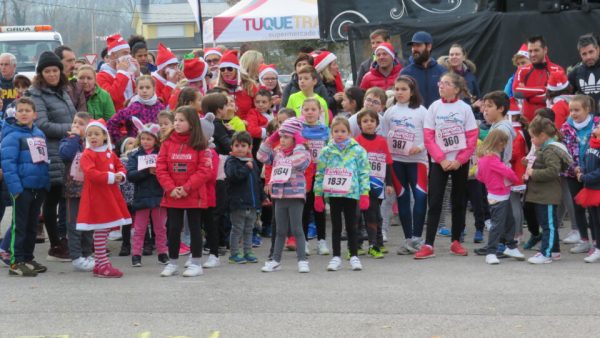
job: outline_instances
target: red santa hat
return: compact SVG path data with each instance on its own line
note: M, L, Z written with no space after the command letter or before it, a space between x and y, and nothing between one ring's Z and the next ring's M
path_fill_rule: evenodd
M166 47L161 43L159 43L158 46L158 50L157 54L156 63L157 68L159 71L169 65L178 63L177 57Z
M238 51L236 50L229 50L224 53L221 59L221 61L219 67L222 68L231 67L239 71L240 69L240 65L238 57Z
M529 52L526 44L524 43L523 43L520 48L516 54L516 55L520 55L525 57L528 58L529 58Z
M124 40L120 34L114 34L109 36L108 36L106 40L107 46L108 55L110 55L115 52L126 49L130 49L130 47L128 43Z
M569 86L569 82L567 77L565 73L564 72L559 70L560 71L555 71L551 73L549 79L548 78L547 89L550 91L560 91L565 89Z
M337 56L334 54L328 51L323 51L320 53L315 55L315 54L312 55L314 59L314 65L317 72L321 72L331 63L336 60L337 60Z
M112 150L112 145L110 137L110 135L106 126L106 123L104 119L100 119L96 120L91 120L86 127L86 135L88 130L92 127L97 127L103 130L107 138L107 140L108 150ZM86 139L86 148L90 148L91 147L88 141Z
M276 74L277 75L279 75L274 64L261 64L259 67L259 72L258 76L260 84L264 86L265 85L262 79L267 73L272 72Z
M383 42L385 43L381 43L375 50L375 52L376 54L379 49L383 50L392 56L392 58L395 58L395 50L392 44L391 43Z
M205 58L209 56L210 55L217 55L220 59L223 55L223 53L219 50L221 49L215 48L207 48L205 49L204 50L204 56Z
M521 113L521 110L517 101L514 97L511 97L510 100L510 105L509 109L507 113L509 116L518 115L522 114Z
M208 66L205 61L201 58L193 58L184 60L183 72L185 76L189 82L198 82L202 80L203 84L204 94L207 90L207 87L205 78L207 74L208 70Z

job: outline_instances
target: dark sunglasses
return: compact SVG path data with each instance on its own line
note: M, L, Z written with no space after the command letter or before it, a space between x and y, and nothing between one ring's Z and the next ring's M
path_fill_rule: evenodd
M236 69L232 67L224 67L219 69L222 71L225 71L232 72Z

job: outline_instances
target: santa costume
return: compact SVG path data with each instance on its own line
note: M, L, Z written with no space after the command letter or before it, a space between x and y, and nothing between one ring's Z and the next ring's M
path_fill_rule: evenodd
M94 240L95 258L94 277L121 277L122 273L111 265L106 252L107 237L112 228L132 223L131 217L116 180L116 174L120 173L125 181L126 171L118 157L112 150L112 146L107 128L102 121L92 121L86 128L86 133L92 127L97 127L103 130L107 138L106 143L93 149L88 142L81 157L80 166L84 175L84 180L77 220L77 230L84 231L94 230Z
M126 100L128 100L135 94L135 85L134 74L126 70L117 70L107 63L104 63L101 67L96 77L97 84L109 93L113 101L116 111L122 109ZM110 55L121 50L130 49L130 48L126 41L118 34L107 36L107 49L108 55Z
M162 70L169 65L178 64L177 57L166 47L162 43L158 43L158 48L156 61L157 71L151 73L151 75L155 80L155 90L156 94L161 101L165 104L167 104L174 88L177 87L175 83L169 81L159 73Z

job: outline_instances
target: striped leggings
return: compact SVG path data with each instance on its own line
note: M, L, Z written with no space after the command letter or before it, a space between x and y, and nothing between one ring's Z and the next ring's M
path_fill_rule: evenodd
M99 268L110 263L107 252L107 239L109 232L110 234L111 229L100 229L94 231L94 235L93 237L94 241L95 259L95 268Z

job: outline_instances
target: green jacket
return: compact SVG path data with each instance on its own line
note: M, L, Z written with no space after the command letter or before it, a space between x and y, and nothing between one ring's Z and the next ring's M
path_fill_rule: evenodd
M115 113L115 108L111 97L109 93L100 87L96 83L96 88L94 92L87 100L87 109L89 114L91 115L93 119L97 119L102 118L107 122Z
M547 205L559 205L562 200L561 184L559 174L568 168L572 160L565 146L557 141L551 140L543 145L541 148L536 151L536 157L533 166L533 174L528 178L525 200L528 202Z

